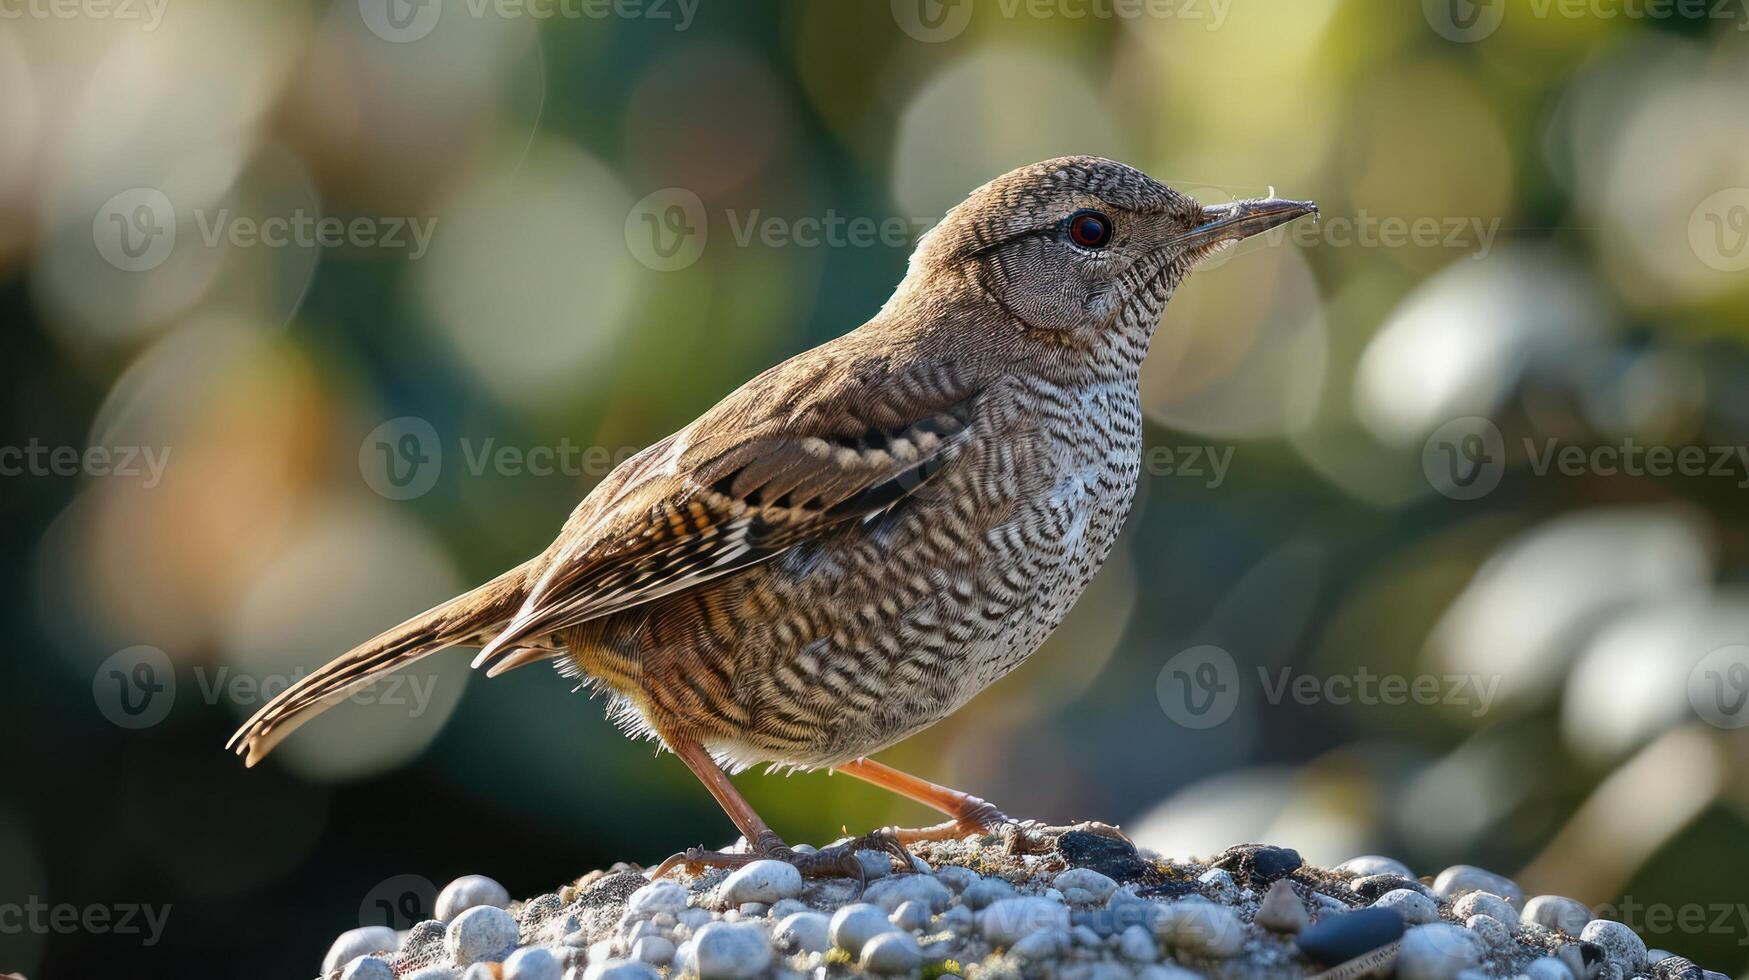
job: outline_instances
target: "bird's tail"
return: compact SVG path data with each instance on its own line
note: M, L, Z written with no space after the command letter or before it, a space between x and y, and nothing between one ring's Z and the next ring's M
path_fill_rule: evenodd
M523 602L532 570L538 568L537 558L507 572L473 590L418 615L343 654L277 695L257 712L227 741L227 748L245 756L246 765L253 766L298 726L383 675L407 666L431 654L453 646L484 644L508 623Z

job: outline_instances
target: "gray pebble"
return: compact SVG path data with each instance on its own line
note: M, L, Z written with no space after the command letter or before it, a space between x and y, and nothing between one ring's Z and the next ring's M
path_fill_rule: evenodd
M700 929L695 940L694 956L697 971L703 980L737 980L762 976L770 965L773 955L769 940L763 930L756 925L722 922L713 922Z
M510 904L510 897L505 887L493 879L480 875L467 875L456 879L444 887L436 900L436 919L445 922L450 922L467 909L482 906L505 908Z
M458 965L469 965L479 962L501 961L518 945L519 937L517 923L506 910L489 905L471 907L462 912L452 921L446 934L445 947Z
M658 913L665 913L681 916L688 910L688 890L675 882L663 880L653 882L638 889L628 898L626 906L626 917L633 919L652 916ZM708 920L710 913L704 911Z
M939 916L937 923L942 929L969 930L975 926L976 916L970 909L963 905L954 905Z
M921 931L928 927L933 918L932 909L924 902L912 900L902 903L889 917L892 922L901 929L909 931Z
M1118 951L1125 958L1138 963L1152 963L1158 959L1159 953L1157 940L1150 932L1139 925L1131 925L1119 936Z
M757 918L766 916L770 907L769 903L759 902L746 902L739 905L735 910L741 918Z
M868 850L858 850L856 856L862 866L865 880L871 881L891 875L893 871L893 857L883 852Z
M1519 921L1518 909L1500 896L1481 891L1475 891L1464 894L1453 903L1453 913L1457 918L1466 920L1474 915L1487 915L1510 926L1516 926Z
M768 914L774 921L780 921L794 914L801 912L811 911L811 907L804 902L796 899L786 899L775 903L771 907Z
M1013 896L1015 892L1013 886L1003 879L991 877L981 879L968 886L961 895L963 903L974 910L981 910L999 900Z
M661 976L655 969L646 964L627 960L609 959L590 965L582 975L583 980L660 980Z
M1214 901L1223 904L1230 904L1237 899L1238 888L1230 873L1223 869L1213 868L1200 875L1197 879L1205 894Z
M462 973L461 980L498 980L490 966L484 963L477 963L470 966Z
M401 944L398 933L387 926L369 926L347 930L335 939L324 959L322 971L325 974L368 954L397 951Z
M1436 896L1447 901L1455 901L1465 894L1475 891L1483 891L1501 897L1517 908L1522 908L1525 896L1520 886L1503 876L1472 865L1454 865L1441 872L1435 881L1434 890Z
M1511 942L1511 929L1504 921L1492 915L1477 913L1466 918L1466 927L1477 934L1490 948L1502 948Z
M890 913L906 902L918 902L933 912L945 909L951 901L952 893L948 887L931 875L914 874L892 877L875 882L866 888L862 901L876 905Z
M786 862L774 860L759 860L736 869L720 886L720 892L726 904L733 907L751 903L770 903L799 896L802 891L802 876L795 866Z
M1137 973L1137 980L1204 980L1200 974L1173 963L1169 963L1145 967Z
M454 969L442 964L428 966L405 975L404 980L459 980L460 974Z
M560 980L563 968L558 958L551 950L540 947L528 947L514 951L504 962L504 980Z
M714 918L709 910L701 908L688 908L678 913L676 917L677 923L686 927L690 930L695 931L712 922Z
M1065 906L1042 898L1030 897L1014 897L997 900L984 909L979 918L979 927L985 939L998 947L1010 947L1033 933L1049 930L1058 930L1066 934L1070 923L1069 911Z
M934 877L943 883L956 894L964 892L968 886L981 879L979 875L975 872L959 866L945 866L935 871Z
M351 961L342 973L342 980L394 980L393 970L388 961L374 956L360 956Z
M897 930L881 908L867 903L855 903L838 909L832 916L829 923L829 933L833 945L844 950L854 956L858 956L867 942L875 936Z
M804 911L789 915L779 923L774 934L774 938L780 949L786 952L824 952L831 947L829 918L820 912Z
M676 950L675 943L661 936L646 936L636 941L631 948L631 959L657 966L667 965L673 960Z
M1298 894L1288 880L1283 878L1272 883L1260 902L1253 918L1254 923L1260 927L1282 934L1296 934L1306 927L1310 920Z
M1243 924L1231 909L1205 900L1187 899L1167 907L1168 914L1162 917L1163 939L1175 948L1198 955L1224 959L1233 955L1241 948L1244 936Z
M1070 931L1071 939L1076 946L1091 948L1104 946L1104 939L1097 932L1085 925L1074 925Z
M1541 956L1527 963L1522 971L1529 980L1577 980L1562 961L1552 956Z
M1528 900L1520 919L1576 938L1593 918L1590 909L1578 901L1558 895L1538 895Z
M907 932L889 932L874 937L865 944L861 952L860 961L864 970L870 973L888 975L917 973L923 962L923 953L916 939Z
M1345 861L1336 867L1334 871L1350 873L1357 878L1383 874L1387 874L1412 879L1416 877L1407 865L1395 859L1377 855L1363 855Z
M1396 965L1396 976L1402 980L1454 980L1463 971L1477 964L1485 953L1483 942L1475 933L1454 924L1439 922L1412 927L1403 936Z
M1106 902L1117 889L1117 882L1108 876L1089 868L1071 868L1056 875L1053 881L1054 887L1062 892L1066 900L1073 904L1094 904Z
M1642 939L1629 927L1619 922L1605 919L1594 919L1585 926L1580 935L1580 939L1600 945L1608 956L1611 964L1621 965L1624 973L1631 975L1645 969L1648 950Z
M1071 937L1067 930L1058 928L1048 928L1035 931L1018 940L1009 947L1010 954L1023 959L1042 961L1054 958L1062 954L1071 944Z
M1439 918L1436 903L1428 896L1410 889L1396 889L1382 895L1373 903L1374 907L1393 909L1403 916L1405 922L1412 926L1436 922Z
M1650 948L1647 954L1647 965L1655 965L1666 959L1671 958L1674 954L1666 950L1655 948Z

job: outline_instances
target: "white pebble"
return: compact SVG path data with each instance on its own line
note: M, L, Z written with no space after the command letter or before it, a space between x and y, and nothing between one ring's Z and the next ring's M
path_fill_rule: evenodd
M1416 876L1407 865L1395 859L1377 855L1363 855L1345 861L1337 866L1334 871L1350 873L1358 878L1381 874L1388 874L1412 879Z
M1298 894L1288 880L1284 878L1272 883L1260 902L1254 916L1254 924L1281 934L1296 934L1309 924L1310 919Z
M404 980L458 980L459 974L453 968L443 965L433 965L422 968L406 975Z
M541 947L528 947L514 951L503 963L504 980L561 980L562 966L558 958L551 950Z
M1159 953L1157 941L1151 933L1139 925L1130 925L1119 937L1118 951L1124 958L1140 963L1151 963L1157 960Z
M854 903L842 907L835 912L829 921L829 934L833 945L848 952L853 956L859 956L863 948L874 936L897 930L881 908L867 903Z
M661 975L649 965L632 961L610 959L590 965L582 975L584 980L660 980Z
M800 896L802 889L802 876L795 866L786 862L774 860L759 860L746 865L733 872L721 885L721 893L727 905L738 906L752 902L769 904L780 900Z
M636 941L632 946L631 959L659 966L666 965L673 960L676 949L674 942L660 936L646 936Z
M519 938L517 923L505 909L487 905L470 908L460 913L450 924L445 937L445 946L458 965L470 965L474 963L500 961L517 946Z
M685 921L683 914L687 911L687 890L675 882L663 880L653 882L638 889L627 899L626 916L633 919L652 916L658 913L667 913L682 917L680 921ZM707 921L709 917L708 910L699 910L704 912Z
M1069 910L1063 905L1037 897L1017 897L998 900L984 909L979 918L979 928L986 939L995 946L1012 946L1027 936L1040 931L1053 930L1067 931L1069 924Z
M1490 948L1504 948L1511 940L1511 931L1505 922L1492 915L1478 913L1468 916L1466 920L1466 927L1479 936Z
M396 931L386 926L367 926L346 931L335 939L324 959L323 970L324 975L362 956L382 952L394 952L400 948L400 938Z
M510 904L510 896L504 886L489 877L478 875L466 875L451 881L440 893L436 902L436 918L448 924L463 912L471 908L485 906L504 908Z
M916 939L906 932L889 932L874 937L863 946L860 959L863 970L877 974L914 974L923 963L923 953Z
M1564 963L1558 959L1550 956L1543 956L1531 961L1524 967L1523 972L1529 980L1575 980L1572 974Z
M1403 937L1396 965L1396 976L1402 980L1454 980L1462 972L1478 963L1485 952L1482 941L1475 933L1454 924L1440 922L1416 926L1408 930Z
M1576 938L1592 918L1591 910L1582 903L1567 897L1555 895L1538 895L1528 900L1524 908L1521 919Z
M1519 921L1518 909L1500 896L1481 891L1475 891L1464 894L1453 903L1453 913L1457 918L1466 920L1474 915L1486 915L1496 919L1510 926L1516 926Z
M1227 958L1237 953L1243 942L1243 924L1231 909L1203 900L1188 899L1167 907L1168 913L1157 928L1170 946L1195 954L1215 958Z
M1412 926L1436 922L1439 918L1436 904L1433 899L1420 892L1409 889L1394 889L1381 896L1373 903L1374 907L1394 909L1402 915L1406 923Z
M700 929L695 941L696 970L704 980L736 980L762 976L770 965L773 955L769 940L763 930L756 925L721 922L714 922Z
M1074 904L1104 903L1118 887L1115 880L1095 870L1084 868L1072 868L1057 874L1053 881L1054 886L1064 894L1066 900Z
M933 917L930 909L926 903L914 900L902 903L888 918L899 928L908 931L919 931L927 928Z
M1238 891L1237 886L1230 873L1223 869L1212 868L1197 877L1198 882L1213 901L1224 904L1229 904L1236 900Z
M1437 897L1454 902L1463 895L1476 891L1482 891L1501 897L1517 908L1522 908L1524 901L1523 891L1517 884L1504 876L1470 865L1454 865L1442 871L1436 879L1433 890Z
M1058 928L1048 928L1032 932L1014 943L1009 949L1010 954L1020 958L1041 961L1052 959L1062 954L1071 944L1071 939L1068 931Z
M863 896L863 901L876 905L890 914L905 902L919 902L925 905L933 912L945 909L951 901L952 893L948 887L931 875L903 875L888 878L869 884Z
M498 980L490 965L483 963L477 963L470 966L463 972L461 980Z
M1178 965L1169 963L1145 967L1137 973L1137 980L1203 980L1201 974Z
M786 952L824 952L831 947L830 920L826 915L817 912L808 911L791 914L778 924L774 937L780 948Z
M1625 974L1631 975L1645 968L1648 950L1642 939L1629 927L1619 922L1605 919L1594 919L1583 928L1580 939L1600 945L1607 954L1612 965L1619 965Z
M386 960L373 956L360 956L351 961L342 973L342 980L395 980L392 968Z

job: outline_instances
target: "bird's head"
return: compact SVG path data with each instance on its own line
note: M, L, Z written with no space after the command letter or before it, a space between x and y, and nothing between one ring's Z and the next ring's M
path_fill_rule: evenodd
M1206 206L1127 165L1098 157L1077 156L1054 159L1013 170L976 189L920 241L899 296L937 306L954 298L974 298L1008 326L1035 336L1061 339L1079 347L1103 334L1122 332L1146 342L1175 286L1204 258L1226 246L1318 210L1311 202L1266 198Z

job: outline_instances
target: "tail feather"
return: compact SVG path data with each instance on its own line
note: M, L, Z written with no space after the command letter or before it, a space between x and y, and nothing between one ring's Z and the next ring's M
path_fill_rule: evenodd
M383 675L410 665L429 655L454 646L485 644L510 621L524 600L531 572L538 567L538 558L509 571L475 589L420 614L341 655L273 698L233 734L225 747L245 756L245 765L253 766L298 726Z

